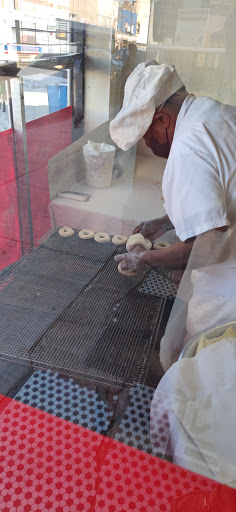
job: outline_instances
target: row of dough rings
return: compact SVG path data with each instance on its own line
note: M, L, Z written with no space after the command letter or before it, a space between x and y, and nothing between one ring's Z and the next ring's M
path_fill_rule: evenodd
M110 241L110 236L106 233L96 233L96 238L95 236L95 232L91 230L87 229L82 229L81 231L80 229L78 236L82 239L90 239L95 238L96 241L102 242L106 242ZM73 235L74 234L74 230L66 226L62 227L59 231L60 236L64 237L68 237ZM127 239L128 238L120 235L115 235L112 240L113 243L117 245L122 245L126 243Z
M116 235L112 238L112 242L117 245L123 245L127 242L128 238L124 236L120 235Z
M91 230L86 229L82 229L81 232L80 230L78 236L82 239L90 239L94 238L95 232Z
M110 241L110 237L107 233L103 233L101 232L95 234L95 232L91 230L86 229L82 229L79 233L78 236L83 239L89 239L94 238L96 241L101 242L106 242ZM66 226L65 226L59 229L59 235L62 237L69 237L74 235L74 231L73 229ZM117 245L123 245L128 241L127 237L120 235L116 235L112 238L112 242ZM148 249L151 248L152 245L150 241L146 239L146 241L141 234L140 239L141 241L145 240L146 245ZM137 240L135 245L138 244L138 240Z
M121 267L122 263L123 263L125 262L120 262L118 266L118 271L122 274L128 276L135 276L137 275L134 271L130 270L126 269L128 270L123 270Z
M170 244L164 241L159 241L155 243L153 247L156 250L158 250L166 248L170 246Z
M109 234L101 232L99 232L94 235L94 239L98 242L110 242L110 238Z
M65 226L61 228L60 228L58 232L61 237L69 237L73 235L74 235L74 231L73 229L66 226Z

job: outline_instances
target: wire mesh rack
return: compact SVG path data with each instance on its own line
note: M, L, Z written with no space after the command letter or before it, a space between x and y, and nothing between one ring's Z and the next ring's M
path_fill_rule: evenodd
M22 258L12 270L0 276L0 304L2 320L0 330L0 355L42 368L62 371L68 375L85 377L92 381L107 383L113 386L130 386L134 383L143 384L155 346L159 342L158 333L166 298L176 291L163 273L152 271L141 276L129 277L119 274L113 258L115 254L124 252L124 248L116 247L111 243L100 244L92 240L81 240L76 234L69 238L61 238L56 231L50 233L28 254Z

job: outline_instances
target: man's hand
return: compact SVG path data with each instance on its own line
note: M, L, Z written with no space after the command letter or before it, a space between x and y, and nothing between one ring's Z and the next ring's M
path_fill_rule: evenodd
M143 236L151 241L153 241L161 236L167 231L174 228L173 227L173 226L169 219L167 215L165 216L157 219L149 220L151 221L142 222L134 229L132 234L134 234L141 233Z
M133 249L126 253L117 255L114 258L115 262L117 263L124 262L122 266L121 265L122 270L131 270L136 273L141 273L148 269L150 265L148 265L142 261L142 257L146 251L144 247L140 245L136 245Z

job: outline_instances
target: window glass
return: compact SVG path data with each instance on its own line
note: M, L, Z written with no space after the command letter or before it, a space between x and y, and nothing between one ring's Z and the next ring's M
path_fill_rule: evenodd
M236 99L234 68L232 64L235 54L235 1L221 1L216 3L210 0L193 0L189 2L178 0L171 2L158 0L153 4L151 29L149 34L150 50L150 55L156 55L160 63L165 62L173 63L181 74L188 90L198 95L208 95L222 102L235 105Z
M235 254L236 188L235 149L236 125L235 26L236 0L99 0L0 0L0 430L3 470L0 498L0 510L69 512L91 510L98 512L151 511L234 511L236 499L235 402L236 274Z

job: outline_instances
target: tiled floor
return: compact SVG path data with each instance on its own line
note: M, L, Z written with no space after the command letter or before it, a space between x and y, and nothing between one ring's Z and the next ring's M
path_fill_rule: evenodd
M154 391L154 389L146 386L134 386L128 390L123 390L122 393L115 391L108 396L103 389L98 387L94 389L90 386L80 385L71 378L65 378L56 373L44 371L36 371L29 379L16 395L15 400L47 412L81 426L105 435L108 433L111 438L111 430L113 425L113 438L126 444L135 447L148 453L152 453L152 449L150 441L150 424L149 420L150 410L150 406Z

